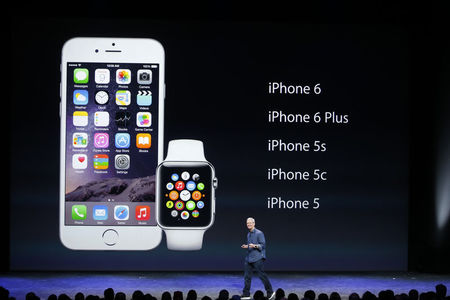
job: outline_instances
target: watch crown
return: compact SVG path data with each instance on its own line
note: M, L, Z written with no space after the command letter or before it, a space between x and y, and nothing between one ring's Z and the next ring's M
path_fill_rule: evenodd
M213 185L214 189L217 189L218 185L218 180L216 176L213 180Z

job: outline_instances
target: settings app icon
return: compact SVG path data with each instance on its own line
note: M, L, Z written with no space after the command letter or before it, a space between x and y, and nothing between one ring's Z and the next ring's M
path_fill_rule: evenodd
M115 168L120 170L124 170L129 169L130 165L130 156L125 154L120 154L122 155L116 155L115 158Z

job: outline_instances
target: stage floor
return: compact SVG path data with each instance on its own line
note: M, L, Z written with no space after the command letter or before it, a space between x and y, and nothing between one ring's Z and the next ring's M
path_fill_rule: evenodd
M86 296L90 294L102 296L105 289L111 287L117 292L122 291L130 298L135 289L151 294L159 299L164 291L182 291L185 297L189 289L196 289L199 299L206 295L216 300L220 289L227 289L231 295L240 295L243 287L243 273L210 273L172 272L118 272L114 273L52 272L13 272L5 274L0 274L0 285L8 289L11 295L17 299L25 299L25 294L31 291L44 300L52 293L57 295L64 293L73 298L76 293L80 291ZM421 292L434 291L435 284L444 283L450 290L450 275L392 272L386 273L280 273L268 272L274 289L283 288L287 295L292 292L297 293L301 299L306 290L311 289L315 291L317 296L320 292L328 294L335 291L345 300L353 291L361 295L367 290L375 294L382 290L390 289L396 293L405 293L414 288ZM252 284L252 294L259 289L264 290L263 286L258 278L254 277Z

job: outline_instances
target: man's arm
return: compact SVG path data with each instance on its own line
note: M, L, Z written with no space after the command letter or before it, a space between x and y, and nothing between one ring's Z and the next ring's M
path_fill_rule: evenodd
M264 248L265 250L265 243L266 245L264 233L261 231L256 235L258 244L255 244L256 247L254 247L260 251L262 251Z

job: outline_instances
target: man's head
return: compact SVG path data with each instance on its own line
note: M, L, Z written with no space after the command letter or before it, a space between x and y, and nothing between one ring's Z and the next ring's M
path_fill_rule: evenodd
M251 217L247 218L246 224L249 231L252 231L255 227L255 219Z

